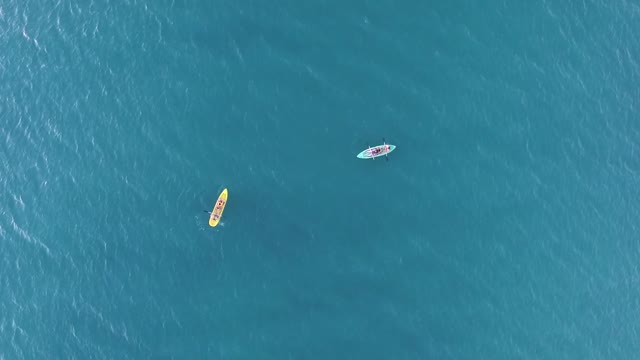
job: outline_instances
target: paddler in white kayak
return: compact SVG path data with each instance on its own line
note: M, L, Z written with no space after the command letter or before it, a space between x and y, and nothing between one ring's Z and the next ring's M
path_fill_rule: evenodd
M371 154L373 155L377 155L383 152L384 149L384 152L389 152L390 146L386 145L385 144L384 148L378 147L371 149Z

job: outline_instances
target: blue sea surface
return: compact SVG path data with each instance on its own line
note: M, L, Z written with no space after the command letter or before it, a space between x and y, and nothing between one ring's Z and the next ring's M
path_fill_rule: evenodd
M640 352L640 239L638 235L640 187L640 4L623 0L443 1L320 1L176 0L68 1L7 0L0 9L0 360L29 359L505 359L634 359ZM383 139L398 147L387 160L357 160L357 153ZM222 188L229 188L229 198L220 227L207 226L208 214Z

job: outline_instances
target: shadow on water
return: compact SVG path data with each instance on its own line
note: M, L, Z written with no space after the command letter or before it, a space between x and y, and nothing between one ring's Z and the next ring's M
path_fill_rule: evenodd
M295 215L292 214L292 210L286 208L281 205L272 206L267 202L255 203L256 209L253 221L253 245L257 247L262 257L278 263L282 266L288 267L293 266L300 266L307 262L312 254L314 247L314 237L311 229L307 228L308 225L300 222Z
M284 205L285 201L274 193L268 191L269 186L251 188L247 182L230 180L235 186L229 186L229 202L225 208L221 224L215 228L210 228L207 223L209 215L203 211L209 211L223 187L201 194L195 199L190 199L187 204L192 209L191 216L197 218L198 236L203 242L200 246L207 248L207 252L216 253L207 255L197 254L198 257L213 257L220 261L225 261L230 266L239 266L248 262L259 263L254 270L266 267L277 269L281 267L285 269L301 265L308 260L314 248L314 240L313 229L300 222L295 214L295 209L291 209Z

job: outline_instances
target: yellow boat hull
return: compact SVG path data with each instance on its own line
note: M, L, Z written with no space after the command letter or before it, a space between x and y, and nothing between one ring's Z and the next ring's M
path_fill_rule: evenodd
M212 227L216 227L219 223L226 205L228 196L228 192L226 188L221 192L218 198L211 213L209 220L209 225Z

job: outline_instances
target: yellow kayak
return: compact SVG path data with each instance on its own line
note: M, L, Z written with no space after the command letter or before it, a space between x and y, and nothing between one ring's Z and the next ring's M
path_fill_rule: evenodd
M213 227L217 226L219 222L227 202L228 192L226 188L221 192L218 198L212 212L211 213L209 221L209 226Z

